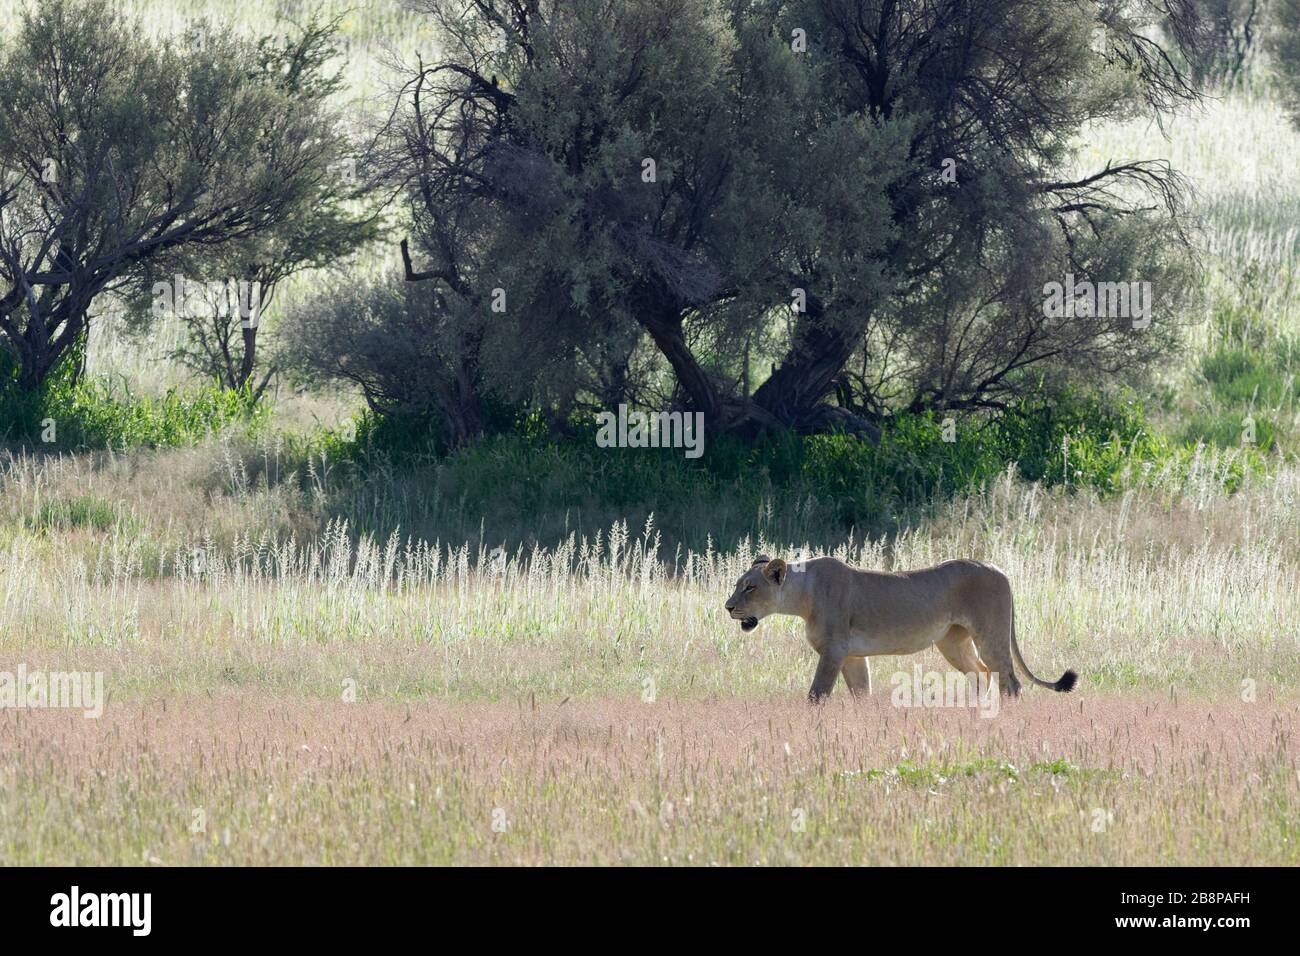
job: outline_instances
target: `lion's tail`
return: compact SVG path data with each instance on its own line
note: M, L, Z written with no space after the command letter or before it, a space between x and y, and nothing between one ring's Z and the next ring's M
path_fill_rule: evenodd
M1016 638L1014 602L1011 611L1011 637L1010 642L1016 664L1033 683L1060 692L1069 692L1076 686L1078 676L1074 670L1066 670L1062 676L1055 682L1049 682L1041 679L1034 675L1024 660Z

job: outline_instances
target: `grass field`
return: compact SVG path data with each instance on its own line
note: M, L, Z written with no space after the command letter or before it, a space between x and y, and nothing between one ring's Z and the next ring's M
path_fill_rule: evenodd
M1008 479L982 495L948 504L928 523L890 540L810 544L867 567L916 567L956 554L992 559L1016 585L1018 630L1030 665L1051 678L1074 666L1083 682L1069 698L1033 687L990 720L969 709L893 706L890 677L913 659L875 659L875 698L854 704L842 690L821 710L801 702L814 662L794 619L772 619L745 635L720 607L759 541L727 553L665 553L652 531L620 528L553 548L354 539L339 526L271 534L300 520L275 488L215 491L195 476L194 463L232 453L217 446L150 459L8 459L0 477L0 670L103 671L108 705L98 721L75 711L0 711L0 862L13 863L753 862L1283 864L1300 862L1300 770L1295 742L1300 726L1300 471L1290 466L1228 495L1210 465L1189 483L1099 499L1086 492L1050 493ZM935 651L918 658L928 672L947 669ZM762 541L775 554L800 550Z
M442 701L348 703L288 699L281 693L233 690L116 704L102 722L49 712L4 721L3 859L5 863L230 864L1086 864L1297 864L1295 697L1246 703L1227 697L1176 702L1161 694L1104 694L1090 689L1071 701L1036 695L991 722L959 712L900 712L883 697L857 706L840 699L815 712L793 699L736 695L645 703L636 695L471 704Z

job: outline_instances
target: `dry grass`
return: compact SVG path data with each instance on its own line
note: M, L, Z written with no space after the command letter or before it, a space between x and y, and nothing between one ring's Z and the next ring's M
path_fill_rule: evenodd
M5 458L0 464L0 669L103 671L109 701L102 720L53 711L0 711L0 863L664 863L1298 863L1296 734L1300 703L1300 471L1289 465L1228 495L1210 465L1177 487L1156 484L1105 500L1005 481L891 540L808 543L868 567L914 567L959 554L991 559L1007 570L1017 590L1019 634L1029 662L1043 676L1078 668L1083 684L1070 698L1035 689L990 720L967 711L892 707L889 676L913 660L875 660L876 698L858 707L838 696L820 712L801 703L814 663L794 620L776 619L745 635L720 610L735 576L759 547L792 556L803 547L756 541L702 554L663 547L652 529L541 543L437 545L393 535L374 540L322 522L331 482L247 484L221 477L248 473L227 445L124 457ZM205 833L190 833L195 808L206 813ZM925 668L945 669L933 651L918 656Z
M51 711L0 714L0 858L4 863L325 864L688 864L1300 864L1295 739L1300 713L1294 699L1190 704L1147 695L1121 698L1086 691L1074 700L1039 692L985 721L966 712L894 709L884 696L862 705L839 699L816 711L788 698L642 702L628 697L564 703L391 703L291 702L262 693L163 698L113 707L101 722Z
M118 458L7 459L0 476L0 656L64 656L75 670L91 659L109 673L109 690L121 696L236 684L331 698L345 676L382 695L414 700L433 694L464 700L494 700L520 692L581 697L636 693L647 676L667 695L796 694L805 689L810 663L797 621L777 618L749 636L727 620L720 604L754 553L830 552L865 568L909 568L961 555L990 560L1007 570L1016 588L1019 629L1031 664L1044 672L1076 667L1094 690L1181 688L1194 694L1235 694L1247 678L1261 686L1300 689L1300 538L1300 469L1289 465L1233 494L1195 478L1180 489L1140 488L1103 501L1086 492L1050 492L1007 480L980 496L955 502L926 523L891 539L847 542L825 535L801 544L742 540L724 552L665 548L652 528L525 544L518 533L452 546L404 538L399 527L377 539L351 536L340 523L325 526L313 500L329 498L329 478L292 492L286 484L241 488L218 479L225 472L244 473L224 445L205 449Z

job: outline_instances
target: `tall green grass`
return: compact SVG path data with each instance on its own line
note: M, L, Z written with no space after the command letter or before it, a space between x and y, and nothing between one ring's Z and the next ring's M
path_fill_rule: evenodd
M215 384L169 389L161 396L133 394L127 386L115 390L106 380L74 376L75 359L64 364L36 392L23 392L15 383L14 370L0 354L0 442L29 443L50 450L72 450L94 448L176 447L196 444L208 437L236 427L253 435L268 422L269 412L254 400L250 390L224 390Z

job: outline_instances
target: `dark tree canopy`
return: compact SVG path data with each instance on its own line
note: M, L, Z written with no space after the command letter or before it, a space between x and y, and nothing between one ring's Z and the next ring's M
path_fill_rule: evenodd
M1174 347L1189 283L1179 177L1162 163L1127 157L1094 170L1075 169L1075 143L1091 122L1167 112L1196 96L1174 53L1198 37L1194 10L1184 2L1074 0L416 0L442 30L441 59L409 65L372 160L407 200L411 232L403 248L407 281L429 284L429 321L454 323L462 407L440 410L471 436L484 391L532 400L557 417L623 400L703 411L712 430L841 427L869 435L896 410L995 407L1054 378L1138 376ZM1120 316L1049 315L1044 286L1068 275L1078 282L1150 283L1157 304L1147 325Z

